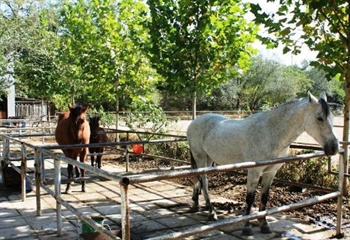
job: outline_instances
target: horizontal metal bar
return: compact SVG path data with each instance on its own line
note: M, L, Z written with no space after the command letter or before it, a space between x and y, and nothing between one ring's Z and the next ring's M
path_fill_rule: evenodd
M234 224L268 216L268 215L272 215L277 213L296 209L301 207L308 206L325 201L329 199L335 198L341 195L340 191L336 191L325 195L316 197L306 200L279 207L277 207L254 213L247 215L234 218L230 218L218 221L204 225L197 226L192 228L188 228L180 232L176 232L168 234L153 238L149 238L149 240L177 239L181 238L186 237L200 233L209 231L214 230L218 228L226 227Z
M189 161L177 159L173 158L160 156L156 155L148 154L137 154L131 153L129 154L138 155L145 156L149 157L158 158L161 160L167 160L176 162L188 164L189 162Z
M22 169L21 169L17 166L10 162L7 163L11 165L10 166L18 173L21 174ZM28 180L30 184L35 185L35 183L33 179L31 179L29 175L28 176L26 171L26 177L25 175L26 180Z
M86 176L82 177L76 177L70 178L72 179L66 178L61 180L61 184L65 184L71 182L79 182L86 181L101 180L101 177L99 176ZM54 179L52 178L45 178L44 182L45 182L46 185L53 184L54 184Z
M19 137L21 138L30 137L35 137L54 136L54 134L52 133L30 133L32 134L23 133L19 134L15 133L17 134L0 134L0 137L11 138L12 138L12 140L20 141L19 140L15 138ZM28 129L26 128L22 128L21 130L23 131L24 129ZM41 127L40 130L42 129ZM1 133L1 129L0 131Z
M109 239L116 239L117 236L116 236L101 225L97 224L96 222L91 219L86 217L86 215L79 212L79 210L78 210L69 203L61 198L62 197L57 197L53 190L52 190L48 187L42 184L41 183L41 188L42 188L46 191L53 197L55 198L57 202L61 204L65 207L71 212L77 216L80 220L85 222L89 224L92 227L100 232L101 232Z
M121 175L125 176L141 174L151 173L158 174L162 172L168 172L172 170L190 170L192 169L190 165L185 165L183 166L174 167L162 168L152 169L148 169L137 171L130 171L121 173Z
M145 182L156 181L168 179L172 179L180 177L186 177L204 174L210 174L218 172L226 172L231 171L237 169L242 169L254 167L267 166L265 165L284 163L301 160L304 160L316 157L320 157L325 156L325 152L319 152L317 153L303 154L295 156L275 158L273 159L267 159L254 161L237 163L217 166L213 167L208 167L188 170L176 171L171 171L158 174L136 175L125 177L121 180L125 184L131 184Z
M38 148L38 151L42 153L44 153L50 156L52 156L52 158L58 159L68 164L70 164L78 167L87 171L93 172L98 175L115 181L119 181L122 179L122 175L115 173L109 172L105 170L97 168L85 163L83 163L79 161L68 158L63 155L54 153L49 150L42 148Z
M141 134L145 134L157 136L172 137L176 137L187 138L186 136L182 135L171 134L157 133L146 131L129 130L115 129L106 128L104 129L108 131L108 133L130 133Z
M99 147L106 146L125 146L135 144L151 144L167 142L171 142L186 141L186 140L182 138L177 138L179 139L155 139L151 140L133 141L111 142L100 143L96 144L79 144L61 145L57 145L41 146L42 148L49 149L72 149L77 148L92 147L101 146Z
M290 148L298 148L305 149L314 150L318 150L322 151L323 149L322 147L316 144L309 144L299 143L295 142L297 143L292 143L290 146Z

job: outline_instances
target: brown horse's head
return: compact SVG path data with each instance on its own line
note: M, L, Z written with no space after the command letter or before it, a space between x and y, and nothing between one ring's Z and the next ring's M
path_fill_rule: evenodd
M94 116L90 118L90 126L91 132L97 132L99 130L100 126L100 117L98 116Z
M69 112L70 110L69 118L71 122L76 126L74 127L78 127L78 128L84 123L86 119L86 115L85 115L89 107L88 106L84 107L79 106L73 107L70 104L69 107Z
M73 107L69 104L69 114L68 121L70 126L67 128L71 129L69 130L72 135L73 142L76 144L81 143L89 143L90 132L90 128L88 123L86 120L86 113L89 107L88 106L84 107L78 106Z

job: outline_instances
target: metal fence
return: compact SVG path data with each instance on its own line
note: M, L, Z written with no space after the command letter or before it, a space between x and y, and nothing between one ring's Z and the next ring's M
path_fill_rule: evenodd
M285 163L301 160L307 160L312 158L325 156L323 152L318 152L310 154L304 154L293 157L287 157L240 163L195 169L187 168L182 168L171 170L164 170L152 173L148 172L142 172L137 174L125 174L109 172L65 157L61 154L54 153L54 150L67 148L76 148L78 145L67 145L63 146L51 145L45 145L39 146L28 143L22 140L27 137L40 136L53 136L49 134L42 135L38 134L0 134L3 142L1 154L2 154L2 164L9 164L21 174L22 192L22 197L24 201L26 197L26 179L27 162L30 158L28 152L33 152L33 157L35 169L35 182L31 182L36 185L36 202L37 216L41 215L41 189L43 189L56 199L57 219L57 233L60 237L63 231L61 210L63 206L69 210L79 218L104 235L109 239L117 239L114 234L83 214L68 202L61 198L61 188L62 180L61 163L71 164L102 177L112 180L119 184L121 193L121 221L122 239L131 239L131 235L130 230L132 226L130 219L130 200L128 194L128 189L131 184L195 176L202 174L211 174L219 172L225 172L240 169L244 169L272 164ZM340 151L339 158L338 189L324 195L283 206L251 214L230 219L221 220L203 225L190 228L184 231L159 236L153 239L176 239L204 232L258 218L319 203L331 199L337 198L337 215L336 234L341 235L342 213L342 204L344 176L344 167L342 155L343 151ZM139 141L112 142L96 144L79 145L79 148L91 146L128 146L134 144L157 144L167 142L185 141L187 139L183 136L170 135L165 139L155 139ZM50 189L45 183L45 157L54 159L54 190ZM19 148L22 156L15 160L11 155L12 148ZM21 168L16 167L13 163L14 160L21 161Z

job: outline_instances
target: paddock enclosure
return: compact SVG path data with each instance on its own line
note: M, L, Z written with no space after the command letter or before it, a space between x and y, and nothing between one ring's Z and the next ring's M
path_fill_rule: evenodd
M318 146L294 145L298 148L315 149L315 153L303 154L292 157L269 159L263 159L257 162L248 162L194 169L190 168L188 159L176 159L160 156L151 156L147 152L147 147L174 142L186 142L186 136L174 134L159 134L148 132L110 129L106 129L110 142L103 143L82 145L78 147L104 146L106 148L105 155L118 156L124 167L123 171L104 167L100 169L90 166L89 156L85 164L65 157L60 149L69 148L76 148L76 145L64 145L58 146L53 139L52 129L25 128L19 129L12 128L4 130L0 136L2 142L0 148L2 170L6 166L11 167L21 174L22 200L26 202L26 185L31 184L35 186L36 202L36 212L37 216L43 215L41 204L41 196L46 193L56 200L56 219L52 219L57 224L57 235L62 236L65 230L62 221L62 208L66 208L81 221L102 234L108 239L133 239L133 222L134 218L132 210L138 206L134 204L134 191L138 185L157 184L165 180L178 179L206 174L211 174L279 163L287 163L300 160L307 161L312 158L325 156ZM329 211L337 211L336 227L333 235L341 235L343 192L344 173L343 150L341 150L338 157L337 173L332 170L330 174L338 174L338 188L331 192L304 201L265 210L261 212L255 212L246 216L238 216L227 218L221 218L217 221L203 221L197 225L189 224L176 228L158 230L152 229L154 235L144 236L148 239L175 239L184 238L226 227L236 225L246 221L276 214L281 212L312 205L332 199L337 199L337 208ZM105 212L114 216L116 224L110 229L104 227L90 218L86 211L84 204L94 204L97 199L86 200L79 202L73 201L72 194L78 198L81 194L79 184L73 186L73 193L64 195L61 191L61 186L67 182L66 171L66 164L70 164L86 170L88 174L83 178L74 178L74 182L85 180L88 190L90 184L99 184L100 191L105 191L106 198L97 203L102 207L106 207ZM176 162L174 166L155 169L146 169L135 172L129 170L129 161L146 161L147 156L156 159ZM116 134L123 134L127 137L122 141L116 141ZM153 207L159 212L167 212L160 204ZM175 192L174 188L169 185L164 187L164 191ZM142 151L132 151L135 145L142 146ZM141 139L128 139L132 135L142 136ZM188 207L179 205L177 209L181 211ZM111 187L107 187L106 181L113 183ZM159 203L164 203L163 199L159 199ZM192 199L187 199L189 205Z

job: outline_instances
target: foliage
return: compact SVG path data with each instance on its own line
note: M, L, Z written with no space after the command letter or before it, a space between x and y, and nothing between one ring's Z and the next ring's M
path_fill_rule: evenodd
M65 1L61 14L61 39L59 51L61 71L64 76L64 80L67 90L65 94L71 96L72 102L76 99L99 106L103 105L106 109L110 110L119 102L123 104L122 108L130 107L130 102L139 96L147 97L151 102L152 90L159 79L154 70L150 68L147 57L143 54L140 45L147 44L147 30L140 24L147 19L147 6L141 1L124 0L116 2L112 0L85 1L80 0L75 2Z
M198 109L205 110L228 110L239 109L240 102L239 91L239 85L237 84L238 78L233 78L222 84L219 87L212 90L211 94L207 95L208 96L199 97L198 102Z
M252 57L250 68L239 76L233 78L222 84L217 88L213 89L209 95L198 98L198 109L203 110L260 110L267 109L284 102L289 99L306 96L307 91L311 91L314 95L319 96L323 93L327 93L330 102L341 104L344 98L344 91L339 80L335 78L328 82L325 76L325 72L314 67L310 67L307 63L301 67L284 65L272 59L267 59L259 55ZM190 96L181 96L165 95L162 101L162 107L168 110L190 110Z
M344 130L343 138L344 142L349 140L350 114L350 38L349 18L350 6L349 1L343 0L329 2L324 0L316 1L298 0L294 1L286 0L272 0L279 3L279 7L277 11L269 14L263 11L259 4L251 4L251 11L255 16L255 22L266 27L268 32L274 34L274 38L263 36L259 36L260 40L264 43L268 44L280 42L284 45L284 52L291 52L296 54L300 52L302 44L306 44L312 50L318 52L316 61L309 63L313 66L324 70L328 79L332 79L334 77L338 77L345 84Z
M31 92L34 97L40 96L46 98L52 93L51 89L52 79L54 68L51 63L53 55L51 50L56 41L54 36L48 28L49 23L46 20L46 16L51 16L54 6L43 0L29 0L24 2L20 0L9 0L0 2L0 53L0 76L4 76L5 74L9 74L16 78L15 82L18 96L27 96ZM0 88L2 91L8 87L4 86ZM42 84L46 84L44 89Z
M189 95L193 97L193 113L195 118L195 107L196 95L200 96L209 92L223 82L237 74L238 70L245 69L249 66L249 62L250 54L254 51L250 45L255 39L256 27L252 24L247 22L243 16L247 9L246 5L237 0L215 1L200 1L174 0L170 1L150 0L148 2L152 19L148 25L151 32L151 44L148 49L150 53L151 60L157 71L166 79L158 88L172 94Z
M158 105L154 104L145 104L146 99L141 98L133 100L132 107L133 111L129 111L128 118L126 122L128 127L132 129L146 129L151 132L156 133L160 133L164 132L169 122L166 115Z
M183 141L185 142L169 142L158 144L151 144L147 145L146 152L153 155L167 157L185 161L189 161L190 151L187 142ZM166 160L162 160L161 164L167 164L167 166L170 162L172 165L178 165L180 166L184 164L175 163L171 161Z
M311 87L312 82L304 71L294 66L285 66L274 60L266 59L260 56L256 56L252 58L252 63L248 71L241 74L241 76L233 78L226 83L222 85L217 89L213 90L213 94L208 98L204 98L202 102L206 103L209 109L218 110L218 107L225 107L220 110L231 110L235 109L240 110L259 110L265 107L270 107L285 102L286 100L300 96L305 96L305 94Z
M290 181L300 183L304 183L312 185L320 186L326 188L337 188L337 176L328 173L327 168L327 163L328 159L325 157L321 158L315 158L305 161L298 161L286 164L285 163L277 173L276 177Z
M302 67L304 71L312 81L312 86L311 90L314 95L319 96L323 93L326 93L329 98L329 101L335 103L342 104L344 101L345 94L343 85L337 76L329 80L326 78L326 74L324 70L315 68L316 67L309 67L308 61L307 63L306 61Z
M310 49L318 52L318 62L312 62L312 65L322 67L330 78L338 74L342 74L345 66L344 65L347 61L349 46L347 43L348 39L348 34L349 29L343 26L348 26L348 2L344 0L336 1L332 1L332 5L327 1L311 1L299 0L295 1L283 0L274 1L279 3L279 7L277 11L270 14L263 12L259 4L251 4L251 9L255 16L255 22L261 24L267 28L268 32L274 34L274 41L276 44L279 42L285 45L284 52L292 51L295 55L299 53L303 44L308 45ZM258 36L265 43L271 43L271 40L266 37Z

